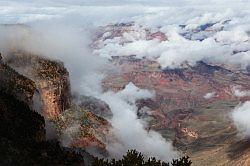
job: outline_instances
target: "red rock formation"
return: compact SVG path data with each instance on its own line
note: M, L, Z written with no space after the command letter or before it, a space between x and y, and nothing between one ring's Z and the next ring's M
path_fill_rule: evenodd
M189 128L182 128L181 131L186 135L192 137L196 139L198 138L198 133Z
M107 146L103 143L106 142L106 137L109 133L109 129L111 128L111 124L106 120L103 118L97 116L91 112L85 109L87 108L83 107L80 107L76 105L74 105L68 110L62 113L55 122L58 127L59 132L68 134L72 138L71 142L69 142L67 146L71 147L86 148L94 148L100 151L105 151ZM74 126L78 126L77 130L72 133L71 133L67 131L69 127Z
M35 83L29 79L19 74L9 66L1 62L0 63L0 127L0 134L1 132L0 141L0 165L67 165L71 164L76 165L84 165L83 155L81 156L72 151L63 149L57 141L50 142L46 141L45 120L41 115L31 109L30 107L32 103L32 97L36 90Z
M24 75L30 78L34 81L32 85L37 88L37 91L33 90L29 97L32 102L32 98L36 100L41 100L41 112L44 117L49 120L55 122L57 128L59 133L61 133L71 126L72 124L81 120L89 123L82 124L77 133L85 133L83 134L78 134L72 139L71 147L85 148L90 146L94 146L98 149L105 150L105 146L103 142L108 131L111 126L106 120L93 114L95 113L99 115L99 116L110 117L112 116L108 106L103 102L93 98L85 97L80 98L74 100L78 100L80 106L74 107L71 103L70 84L69 77L69 73L61 62L51 60L35 55L25 52L13 52L6 61L8 64ZM77 107L81 107L84 111L81 113L77 113L77 115L83 113L84 116L74 117L75 113L79 111ZM39 103L39 101L33 101L35 105ZM70 111L65 111L66 109L70 109ZM80 125L82 122L79 122ZM26 93L27 95L30 93Z
M43 105L42 113L46 118L50 119L54 119L58 117L58 115L70 106L70 89L69 74L62 63L54 61L25 52L13 52L6 61L8 64L24 75L32 79L35 83L40 94Z
M168 38L165 33L161 32L160 30L156 31L151 30L153 29L148 29L139 25L137 25L133 23L122 23L120 24L111 24L106 26L100 27L99 27L93 40L94 41L91 45L91 47L97 49L103 46L105 40L116 39L117 42L122 45L126 43L130 43L132 41L131 38L133 38L133 40L157 40L160 42L168 40Z
M169 127L173 128L177 127L180 120L188 116L190 112L185 112L185 110L189 110L195 108L200 105L220 100L226 101L237 100L237 97L233 94L231 86L232 84L241 85L246 88L250 88L246 83L246 82L250 83L250 78L236 72L228 70L218 66L208 65L202 62L197 63L197 65L193 67L188 67L181 69L169 70L171 69L161 70L156 62L143 59L137 59L133 56L128 57L116 57L112 62L120 68L121 68L121 73L117 75L107 77L103 82L104 89L121 90L127 83L132 82L137 86L141 88L153 90L157 93L153 100L158 106L152 109L152 115L157 119L153 124L153 128L160 128ZM203 98L207 94L215 91L215 95L208 99ZM231 77L238 77L238 81L233 81ZM144 103L148 108L151 104ZM182 110L184 111L179 112L175 110ZM168 116L170 112L172 115ZM244 101L244 98L240 99Z
M106 145L95 137L96 136L91 135L93 136L89 136L81 137L79 138L74 140L71 144L71 147L76 148L97 148L97 149L102 151L106 149Z

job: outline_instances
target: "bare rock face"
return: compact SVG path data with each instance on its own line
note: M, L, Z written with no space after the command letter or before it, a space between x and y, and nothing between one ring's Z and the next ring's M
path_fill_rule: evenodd
M5 62L15 69L20 73L32 79L35 83L39 92L42 102L43 106L41 111L44 116L49 119L55 119L62 112L70 106L70 89L69 74L65 67L64 67L63 63L51 60L35 55L25 52L13 52Z
M21 52L13 52L8 56L6 56L11 58L5 58L6 63L23 75L33 80L32 83L27 82L22 85L29 86L33 84L34 88L30 90L30 94L26 92L33 108L40 112L45 118L55 125L58 136L63 145L67 147L80 148L94 148L100 151L105 151L105 143L104 145L105 138L111 126L107 120L100 117L110 118L112 115L108 105L104 102L94 98L85 96L71 97L69 75L68 71L61 62L51 60L32 54L23 51ZM76 102L76 105L72 102Z
M83 157L69 150L62 148L57 141L52 141L50 142L46 141L45 120L41 115L31 109L33 95L35 94L36 88L35 83L31 80L21 75L7 65L2 62L0 64L0 82L1 80L0 89L0 131L1 135L0 140L0 165L67 165L71 164L76 165L84 165Z
M93 147L105 152L105 145L103 142L106 134L111 126L104 118L98 116L107 117L113 116L108 106L108 105L103 102L93 98L87 97L81 98L81 102L77 105L82 109L75 109L74 104L71 104L72 97L71 96L69 74L63 63L56 60L52 60L45 57L28 52L16 46L17 41L8 41L11 43L7 45L9 50L7 55L0 56L0 89L5 93L12 95L29 106L29 109L35 110L45 118L45 124L43 121L43 127L41 127L43 131L50 130L50 124L52 124L53 128L53 136L61 138L63 145L76 148L91 148ZM7 29L12 28L16 29L23 28L21 30L26 34L32 33L32 30L27 27L20 27L17 25L3 27ZM44 142L47 136L44 131L44 135L38 136ZM71 133L72 125L74 130L77 129L76 135ZM77 120L78 123L75 128L74 124ZM44 146L48 146L46 142ZM19 127L22 127L21 122ZM80 128L77 128L79 123ZM54 128L57 127L57 132ZM45 148L44 153L47 153ZM46 156L48 154L41 154Z
M71 108L67 110L60 114L60 115L55 122L56 125L60 134L61 141L64 146L69 147L89 149L95 149L100 152L104 152L106 151L106 147L104 143L111 127L111 125L107 120L96 115L85 107L79 105L73 104L72 104Z

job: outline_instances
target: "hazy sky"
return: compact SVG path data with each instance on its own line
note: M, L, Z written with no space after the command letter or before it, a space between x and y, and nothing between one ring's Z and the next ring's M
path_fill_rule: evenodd
M193 12L197 10L208 11L217 10L219 9L225 11L229 8L233 8L240 11L245 10L249 10L250 6L250 1L248 0L180 0L112 0L35 0L0 0L0 23L26 23L43 20L48 20L48 19L74 15L73 19L77 17L79 18L84 18L85 22L92 22L96 20L100 23L107 21L123 21L122 19L130 18L139 14L142 14L150 12L156 8L170 8L170 7L178 12L186 10L183 8L189 8Z
M116 0L35 0L37 1L31 0L3 0L2 3L2 4L21 3L40 4L38 5L43 4L43 5L48 4L53 5L51 4L62 5L103 5L116 5L133 4L154 5L158 5L167 4L167 5L180 3L184 3L191 0L118 0L120 1ZM197 2L200 1L202 0L197 0Z
M160 6L165 5L169 6L170 5L180 5L197 4L201 5L208 4L219 4L238 3L245 3L250 1L248 0L205 0L207 1L201 0L35 0L37 1L31 0L0 0L0 4L9 4L18 3L23 4L42 5L121 5L132 4L149 5Z

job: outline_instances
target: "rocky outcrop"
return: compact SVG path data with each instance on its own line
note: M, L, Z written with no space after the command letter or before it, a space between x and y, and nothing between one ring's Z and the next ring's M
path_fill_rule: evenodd
M3 84L0 84L0 109L1 113L0 117L1 129L0 133L5 137L0 137L0 144L1 152L0 163L9 164L16 164L16 162L21 165L40 164L46 165L51 164L61 164L59 165L72 164L83 165L83 156L75 154L75 150L86 157L86 153L83 149L94 149L102 154L106 154L106 147L104 143L107 135L111 126L107 120L101 117L111 117L112 115L108 105L104 102L91 97L82 96L74 97L72 102L70 92L69 75L62 63L50 60L31 54L23 52L14 52L10 58L4 58L5 62L0 61L0 80ZM52 123L56 130L53 129L53 136L58 135L54 138L59 138L60 143L56 141L48 142L46 132L51 126L45 126L46 122ZM87 164L92 160L92 156L88 154ZM41 111L40 114L31 110L34 109L37 111ZM67 150L61 147L60 144L68 148ZM41 115L45 117L46 121L44 119Z
M52 135L58 134L58 136L63 145L63 146L77 148L95 148L101 151L105 151L105 137L111 127L111 126L106 119L100 117L111 118L112 114L108 105L104 102L95 98L91 97L75 95L71 98L69 75L68 71L61 62L50 60L46 58L22 51L20 52L13 52L5 58L5 62L20 73L24 75L23 78L27 77L33 80L32 83L27 82L23 84L27 86L33 85L35 87L31 91L30 95L31 105L45 117L49 123L55 123L56 129L52 132L59 132ZM16 72L17 75L20 75Z
M183 133L184 134L193 138L197 139L199 135L198 134L198 133L189 128L182 128L181 130Z
M84 109L88 110L97 116L105 118L110 118L112 117L112 113L108 105L103 101L99 99L89 96L75 95L74 97L73 95L73 100L82 108L86 108Z
M35 83L39 92L41 100L43 106L41 111L44 116L49 119L54 119L58 117L61 112L70 107L70 89L69 74L67 70L61 62L50 60L46 58L25 52L14 52L10 53L9 58L5 60L7 64L12 67L20 73L32 79Z
M58 130L60 134L62 144L64 144L64 146L77 148L92 149L96 149L96 152L101 152L101 153L106 151L106 147L104 143L105 141L106 143L106 137L109 133L110 127L111 129L111 124L106 120L96 115L85 107L80 105L74 104L73 104L70 109L67 110L62 113L55 122Z
M35 90L35 83L29 79L17 73L7 65L3 63L0 63L0 76L1 81L0 92L0 134L1 132L0 141L0 165L66 165L70 164L77 165L84 165L83 157L70 150L67 150L61 147L57 141L46 141L45 120L40 114L30 109L31 100Z

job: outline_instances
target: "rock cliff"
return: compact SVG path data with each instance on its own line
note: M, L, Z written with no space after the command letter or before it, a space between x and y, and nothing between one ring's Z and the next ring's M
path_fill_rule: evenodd
M46 58L26 52L22 51L23 52L13 52L9 54L5 60L8 65L9 65L20 73L33 80L37 87L40 97L43 106L41 111L44 116L49 119L54 119L58 117L58 115L70 106L70 95L71 97L70 87L69 74L62 62L59 62L54 60L50 60Z
M113 116L107 104L92 97L82 96L81 97L71 96L69 74L63 63L36 55L23 51L19 51L17 52L12 52L8 55L4 57L0 64L0 81L4 83L0 87L6 94L14 95L17 99L22 101L29 106L29 109L34 109L43 116L45 117L46 121L41 117L43 121L43 126L41 127L45 132L45 128L50 130L53 126L53 135L61 141L62 145L70 148L79 149L94 148L101 152L105 152L105 137L111 127L107 120L98 116L108 117ZM45 142L46 137L45 135L38 137ZM52 124L52 126L45 127L46 123ZM79 128L74 128L74 124L79 125ZM77 131L72 133L71 128ZM46 132L52 134L48 131Z
M36 88L34 82L24 76L20 75L7 65L2 62L0 64L0 76L1 81L0 92L0 134L1 132L0 141L0 165L65 165L69 164L84 165L83 157L70 150L67 150L61 147L57 141L46 141L45 120L41 115L31 109L32 100L32 96L35 92Z

